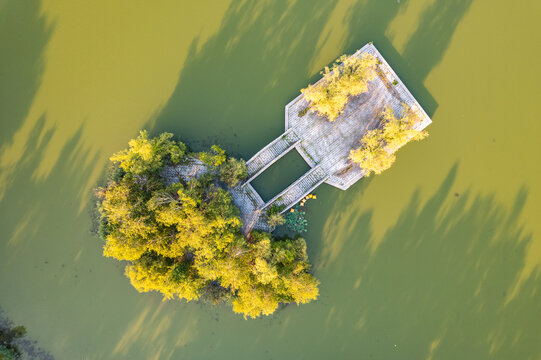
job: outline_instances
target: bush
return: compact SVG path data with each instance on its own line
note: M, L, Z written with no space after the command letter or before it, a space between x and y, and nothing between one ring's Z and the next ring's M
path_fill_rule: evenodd
M21 354L16 350L12 348L5 346L7 345L0 344L0 360L15 360L20 358Z
M21 353L14 341L19 338L23 337L26 333L26 330L24 326L11 327L11 323L7 323L5 328L0 328L0 359L20 359Z
M284 215L280 213L283 207L280 207L276 205L272 205L267 211L266 215L267 223L273 228L277 227L275 226L280 226L285 224L286 220Z

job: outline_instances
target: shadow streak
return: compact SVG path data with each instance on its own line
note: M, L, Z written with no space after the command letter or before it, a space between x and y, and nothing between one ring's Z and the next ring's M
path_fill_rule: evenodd
M474 195L467 191L461 194L451 193L457 170L455 165L439 188L426 203L421 204L419 193L415 193L395 224L386 232L375 252L363 239L370 239L371 211L350 217L354 223L348 228L332 227L322 251L324 264L333 259L332 265L318 271L323 274L322 282L325 287L323 301L332 303L337 310L328 315L341 324L328 333L350 333L357 338L358 355L367 357L377 354L376 358L389 358L399 352L402 358L456 359L457 348L465 359L538 359L541 354L537 316L541 299L541 278L539 268L523 283L509 302L505 299L515 286L522 271L532 234L525 234L519 219L529 194L524 188L518 191L513 206L507 209L495 201L495 195ZM353 206L360 199L353 197L345 207ZM343 215L338 210L337 219Z
M0 8L0 127L0 145L4 145L7 140L11 139L26 117L40 84L44 63L44 50L52 32L52 27L46 25L45 17L40 12L41 2L37 0L20 1L16 0L8 0Z
M407 8L408 0L397 3L393 1L384 2L378 1L358 2L351 12L349 20L350 34L346 42L348 51L351 52L355 50L362 44L372 41L425 110L429 116L433 116L438 106L437 102L425 87L424 82L433 68L439 64L447 49L454 33L460 21L469 10L473 0L459 0L455 1L435 0L422 14L416 30L407 42L402 55L395 49L390 40L386 37L385 32L400 10Z
M167 130L181 137L198 150L213 143L218 143L235 154L247 158L265 144L283 132L284 126L284 107L300 90L295 88L284 91L283 83L304 83L310 59L314 55L319 37L337 1L333 0L297 1L247 1L234 0L227 11L219 31L198 49L198 42L194 41L174 92L166 106L158 117L154 129L155 134Z
M77 343L86 338L84 326L58 327L51 334L46 328L58 325L58 318L71 320L81 324L90 322L96 315L88 310L94 301L104 304L110 293L116 290L111 284L115 281L106 273L107 259L101 257L100 241L89 235L88 212L79 211L81 199L87 196L87 188L82 186L90 176L98 161L98 154L93 155L87 150L83 150L83 126L67 140L55 165L46 179L38 180L33 177L36 168L43 160L43 150L49 146L56 129L44 130L46 119L42 116L28 137L23 157L25 161L18 165L13 175L14 180L0 202L0 281L2 296L2 306L12 318L25 318L24 323L29 330L41 336L40 342L50 350L63 349L61 344L51 344L51 339ZM99 278L100 288L91 283Z

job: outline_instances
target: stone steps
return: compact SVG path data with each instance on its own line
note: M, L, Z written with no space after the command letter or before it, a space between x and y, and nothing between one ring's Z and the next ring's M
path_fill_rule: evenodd
M280 158L288 152L301 140L293 129L290 129L267 145L246 162L248 174L246 182L247 183L251 181Z
M310 170L293 183L287 188L264 205L264 209L274 205L283 207L282 212L285 212L301 200L305 196L322 183L329 176L322 167L318 165Z

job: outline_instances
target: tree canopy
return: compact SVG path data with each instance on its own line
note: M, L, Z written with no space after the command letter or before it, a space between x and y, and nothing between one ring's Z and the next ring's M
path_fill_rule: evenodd
M247 170L246 165L244 160L242 159L229 158L220 168L219 173L219 177L222 182L226 183L229 187L234 187L242 180L246 178L247 174Z
M396 158L395 153L398 149L410 141L416 141L421 140L428 136L427 131L418 131L414 127L420 120L419 115L409 107L403 104L403 117L397 118L392 109L388 107L382 113L380 127L369 131L363 136L361 148L350 151L350 159L366 171L366 177L373 173L379 174L390 167L394 162Z
M214 302L227 301L231 303L234 311L248 317L272 314L281 303L306 303L318 297L318 281L310 274L305 241L301 239L276 239L269 233L253 231L248 239L241 233L242 221L229 192L223 188L220 178L238 174L239 163L226 159L225 151L215 145L208 153L188 154L186 145L172 140L172 135L165 133L150 140L146 132L141 132L137 138L129 142L129 147L112 156L111 160L121 169L121 174L97 191L101 216L101 235L105 242L103 250L104 256L127 261L126 275L139 292L157 291L162 293L165 299L178 298L188 300L206 299ZM163 174L166 167L189 162L194 155L209 165L211 170L198 178L182 179L178 182L170 182ZM232 164L234 169L222 170Z
M368 90L368 83L376 77L376 72L377 60L374 56L365 53L360 57L343 55L333 64L331 68L325 67L321 73L323 76L322 81L301 90L306 100L310 101L310 110L327 117L330 122L334 121L342 112L350 97L362 94Z

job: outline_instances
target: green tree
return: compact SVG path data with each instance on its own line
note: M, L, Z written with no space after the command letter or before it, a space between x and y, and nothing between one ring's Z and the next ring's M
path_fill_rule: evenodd
M247 174L246 162L242 159L229 158L226 162L221 165L219 169L219 179L226 184L231 187L235 187L238 183L246 178Z

